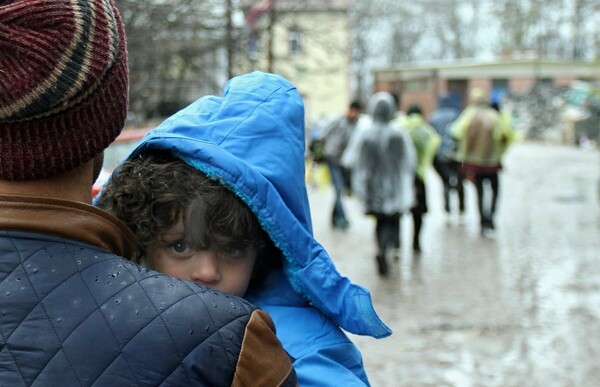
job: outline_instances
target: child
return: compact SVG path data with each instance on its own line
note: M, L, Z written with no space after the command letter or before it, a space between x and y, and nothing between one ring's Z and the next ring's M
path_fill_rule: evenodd
M291 83L277 75L255 72L234 78L227 83L223 97L204 97L167 120L145 137L101 193L97 203L125 221L139 237L140 245L139 258L152 268L245 297L269 313L275 322L278 337L292 357L300 385L369 385L360 353L339 327L353 333L382 338L392 333L375 314L368 291L339 274L327 253L313 237L309 206L304 178L304 114L301 96Z

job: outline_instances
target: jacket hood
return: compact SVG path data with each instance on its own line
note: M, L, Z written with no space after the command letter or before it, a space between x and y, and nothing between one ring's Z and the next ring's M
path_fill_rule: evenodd
M328 254L313 236L309 204L304 177L305 159L304 107L301 96L293 85L281 76L259 72L254 72L233 78L225 85L223 97L209 96L201 98L165 121L145 136L129 158L147 149L168 150L192 166L225 185L234 192L248 205L284 256L284 272L293 289L350 333L380 337L390 336L391 331L378 317L373 307L370 292L339 274Z
M373 95L369 100L367 108L367 113L372 117L373 121L381 123L387 123L393 119L395 115L396 110L396 105L393 97L390 93L386 92L378 92Z

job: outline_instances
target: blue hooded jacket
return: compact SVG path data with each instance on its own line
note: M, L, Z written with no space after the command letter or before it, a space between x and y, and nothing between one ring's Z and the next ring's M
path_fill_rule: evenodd
M441 161L447 162L455 159L456 146L455 141L450 132L450 127L460 114L460 104L459 97L455 94L444 94L438 100L438 108L433 112L429 118L429 123L436 129L437 133L441 136L442 142L438 149L437 156Z
M300 385L355 385L368 384L360 353L339 327L351 333L381 338L390 335L391 331L379 318L374 310L369 291L339 274L328 254L313 236L309 204L304 177L305 134L304 129L304 109L301 96L293 85L281 76L258 72L252 72L232 79L225 85L223 97L207 96L198 100L168 119L145 136L130 157L148 149L168 150L189 164L228 187L249 206L284 257L284 270L272 274L259 289L252 290L245 298L268 312L274 320L279 338L290 355L296 359L294 364Z

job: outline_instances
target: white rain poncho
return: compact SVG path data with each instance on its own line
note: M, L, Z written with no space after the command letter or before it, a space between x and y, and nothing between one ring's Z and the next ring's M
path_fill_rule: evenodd
M416 158L413 144L406 131L396 123L391 122L395 113L395 103L393 97L388 92L380 92L373 95L370 100L367 109L368 117L362 117L359 121L355 132L342 158L342 164L352 169L352 186L354 194L363 202L365 213L370 214L388 214L402 213L414 206L414 194L413 189Z

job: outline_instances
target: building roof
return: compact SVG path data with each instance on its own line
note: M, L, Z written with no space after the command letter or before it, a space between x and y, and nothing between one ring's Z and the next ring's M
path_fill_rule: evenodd
M428 64L420 64L409 63L397 65L393 67L374 70L375 77L380 81L385 81L402 79L406 80L430 77L434 75L441 78L452 79L461 79L482 76L495 76L510 77L529 76L533 73L537 76L575 76L595 78L600 78L600 68L597 63L583 62L528 59L526 60L469 61L458 61L450 63L439 62Z

